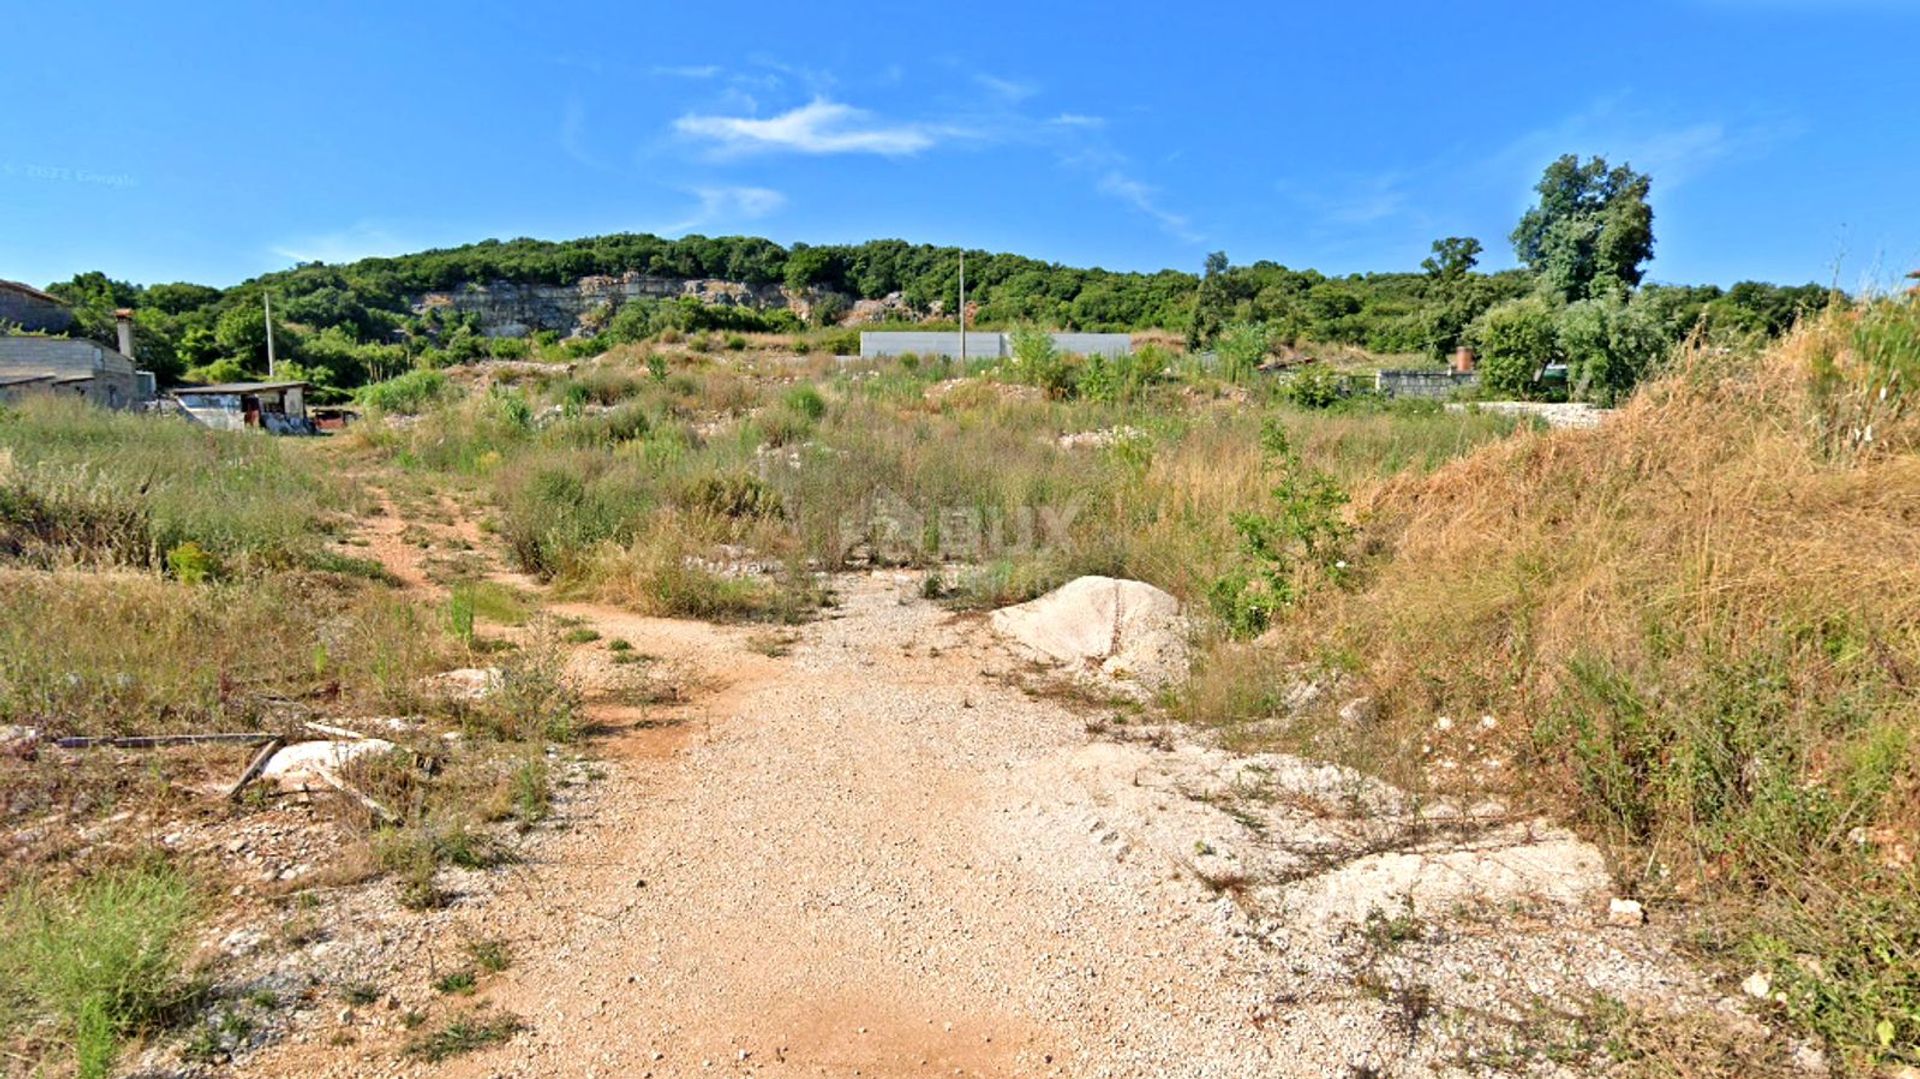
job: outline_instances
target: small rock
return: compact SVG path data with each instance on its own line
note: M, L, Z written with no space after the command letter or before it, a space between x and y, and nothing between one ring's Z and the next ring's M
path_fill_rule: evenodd
M1825 1053L1821 1048L1809 1043L1801 1042L1793 1045L1790 1054L1791 1063L1802 1072L1812 1075L1829 1075L1831 1070ZM1887 1073L1890 1079L1920 1079L1920 1070L1906 1065Z
M1764 972L1757 971L1745 978L1741 984L1742 991L1752 998L1763 1000L1769 999L1772 989L1771 977Z
M1641 902L1627 898L1615 897L1610 899L1607 917L1608 924L1617 927L1637 927L1646 923L1646 914Z
M1370 725L1378 719L1380 710L1378 705L1372 697L1362 696L1345 702L1338 710L1338 718L1344 724L1351 726L1363 726Z

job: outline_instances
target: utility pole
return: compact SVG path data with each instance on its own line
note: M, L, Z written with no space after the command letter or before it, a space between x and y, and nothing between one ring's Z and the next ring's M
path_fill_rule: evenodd
M269 365L268 375L270 380L276 376L276 360L271 317L270 295L263 290L263 302L267 349Z
M964 248L960 248L959 256L959 358L962 375L964 377L967 361L967 319L964 258Z

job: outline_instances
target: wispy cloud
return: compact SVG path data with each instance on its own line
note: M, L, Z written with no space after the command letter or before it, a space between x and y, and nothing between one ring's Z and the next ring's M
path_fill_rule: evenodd
M986 74L974 74L974 81L980 86L996 96L1008 102L1018 102L1034 96L1039 90L1036 86L1028 82Z
M716 186L695 188L691 192L699 202L687 219L663 227L661 231L669 234L686 232L720 223L753 221L775 213L786 206L786 196L777 190L751 186Z
M1114 169L1103 176L1096 187L1101 193L1120 200L1138 212L1152 219L1168 234L1189 243L1198 243L1204 238L1193 228L1187 216L1169 211L1159 204L1157 189Z
M1623 97L1604 98L1556 122L1525 133L1487 158L1487 165L1504 173L1519 172L1537 177L1537 170L1562 154L1602 155L1614 164L1628 164L1653 176L1656 190L1671 191L1684 185L1700 175L1729 162L1760 156L1779 144L1800 135L1803 126L1791 121L1732 123L1717 119L1675 120L1669 112L1636 107Z
M1324 183L1310 187L1294 181L1276 182L1276 190L1321 221L1350 227L1372 225L1408 214L1414 208L1407 175L1399 171L1388 171L1372 174L1356 174L1332 177Z
M816 155L845 154L911 155L931 147L936 141L932 130L917 125L881 123L868 111L818 97L808 104L769 118L698 115L683 116L675 122L675 130L683 135L711 142L720 153L790 152Z
M717 65L656 65L649 68L649 73L657 77L678 78L696 80L712 79L719 76L723 69Z
M428 245L412 239L403 238L372 222L363 221L338 231L289 239L274 245L270 249L274 255L295 262L343 263L376 256L392 256L423 249Z
M1059 127L1086 128L1103 128L1107 122L1103 117L1081 114L1063 112L1048 120L1047 124Z
M563 152L576 163L593 168L600 168L604 165L586 148L586 111L584 102L577 98L567 100L557 136L557 140Z

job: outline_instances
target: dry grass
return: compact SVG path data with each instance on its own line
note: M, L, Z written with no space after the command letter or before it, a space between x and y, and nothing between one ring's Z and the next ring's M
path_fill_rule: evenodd
M1558 809L1607 844L1627 889L1701 906L1704 945L1731 964L1767 967L1787 997L1778 1012L1826 1040L1846 1066L1920 1061L1920 886L1912 862L1920 793L1920 459L1900 372L1920 368L1913 306L1888 304L1865 313L1836 313L1755 359L1687 355L1599 430L1528 434L1489 446L1428 476L1405 475L1361 489L1354 507L1365 555L1353 590L1325 590L1275 632L1267 658L1223 649L1190 708L1200 716L1232 721L1276 714L1279 681L1300 667L1347 671L1383 706L1384 720L1365 732L1340 731L1348 752L1451 783L1492 786ZM1311 742L1334 725L1296 722L1291 740ZM1461 717L1449 733L1433 731L1435 715Z

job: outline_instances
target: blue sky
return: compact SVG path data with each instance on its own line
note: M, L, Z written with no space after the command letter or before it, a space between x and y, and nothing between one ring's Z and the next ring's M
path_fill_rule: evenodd
M821 244L892 236L1120 269L1198 268L1208 250L1337 273L1414 268L1436 236L1481 237L1493 268L1513 261L1506 237L1546 162L1564 152L1604 154L1653 174L1659 281L1891 283L1920 262L1920 0L1669 0L1580 6L1529 2L971 4L897 7L780 3L376 4L46 4L0 0L8 40L0 84L0 275L42 284L91 268L144 283L182 279L223 285L303 259L337 260L521 235L555 239L618 231L759 235Z

